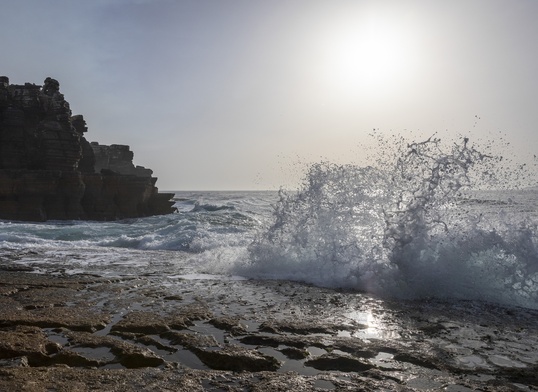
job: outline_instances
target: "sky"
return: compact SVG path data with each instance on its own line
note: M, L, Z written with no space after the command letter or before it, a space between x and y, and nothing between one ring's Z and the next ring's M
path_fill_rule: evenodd
M153 169L160 190L259 190L292 187L299 179L305 164L322 160L338 163L366 164L372 129L383 134L397 134L412 138L422 135L465 135L474 140L494 140L501 137L510 143L510 154L526 161L538 153L538 1L534 0L270 0L2 0L0 75L9 76L11 84L41 83L49 76L56 79L74 114L83 114L89 129L86 139L104 144L128 144L134 152L134 163Z

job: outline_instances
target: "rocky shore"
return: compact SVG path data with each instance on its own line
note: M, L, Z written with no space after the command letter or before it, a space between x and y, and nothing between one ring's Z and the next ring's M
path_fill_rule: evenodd
M42 275L31 269L10 267L6 263L0 273L0 391L312 391L316 390L353 391L521 391L538 389L538 312L526 309L512 309L472 302L390 302L359 293L340 292L289 282L244 280L230 277L178 277L173 287L162 283L149 272L145 276L109 278L87 275Z
M159 193L155 185L157 178L152 177L152 170L132 164L133 155L128 146L122 145L103 146L96 142L89 143L84 136L88 129L82 115L72 115L69 104L59 90L60 84L56 79L47 78L42 86L28 83L21 85L10 84L8 77L0 76L0 219L24 221L68 220L113 220L173 213L172 193Z

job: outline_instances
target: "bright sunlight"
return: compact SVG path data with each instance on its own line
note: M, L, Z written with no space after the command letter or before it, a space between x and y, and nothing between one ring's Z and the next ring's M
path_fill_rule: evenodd
M401 89L403 85L417 74L417 67L418 47L415 31L402 23L395 18L385 17L381 15L372 15L362 20L335 27L333 31L328 33L324 49L325 55L323 73L327 84L330 89L336 89L338 93L351 97L356 94L383 95Z

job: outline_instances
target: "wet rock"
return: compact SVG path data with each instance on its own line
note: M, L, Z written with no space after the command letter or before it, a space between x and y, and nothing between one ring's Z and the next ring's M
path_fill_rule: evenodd
M373 312L378 328L388 331L398 327L398 338L390 336L363 340L359 334L302 334L275 329L276 333L261 332L258 327L263 321L285 317L280 306L255 313L251 310L275 293L273 283L245 281L232 286L215 282L209 287L182 280L173 292L182 292L182 305L159 301L167 294L150 279L100 279L88 276L59 277L0 270L1 344L22 349L11 353L12 357L0 359L0 391L115 391L129 390L150 391L169 390L180 391L215 390L284 391L343 390L386 391L421 390L439 385L448 391L488 390L493 391L529 390L538 387L536 311L515 308L515 316L509 319L503 309L469 309L469 304L437 304L433 309L414 302L397 302L396 313L385 304L381 311ZM122 319L118 315L130 306L142 308L145 315L127 329L135 329L142 325L151 326L150 319L157 321L154 326L171 325L172 320L195 326L179 330L170 329L160 334L149 335L144 332L115 331L113 336L106 328L95 333L71 331L70 327L51 329L32 324L31 316L35 314L39 323L56 312L56 324L65 316L67 326L80 327L85 316L107 320L135 320L131 313ZM301 310L312 315L295 324L315 324L314 315L325 325L333 322L336 330L343 323L337 312L347 313L347 309L328 308L324 306ZM245 320L250 328L246 335L234 336L226 331L238 320ZM262 354L273 353L277 359L286 354L284 369L258 371L253 369L274 369L276 358L259 359ZM369 297L353 292L347 301L356 300L352 307L358 310ZM313 298L321 289L298 286L297 292ZM441 322L446 328L433 335L426 335L424 328L432 325L433 332ZM227 308L222 305L243 300L245 307ZM469 367L464 363L480 359L485 366ZM18 314L19 326L4 320ZM228 293L224 299L211 293L219 289ZM214 316L222 313L225 308L231 316ZM219 324L212 320L229 320ZM287 297L278 300L285 305ZM301 300L299 293L292 301ZM0 345L0 353L8 352Z
M247 333L245 326L240 323L238 319L230 317L219 317L217 318L213 318L208 322L217 328L228 331L234 336L243 335Z
M111 332L129 332L147 334L159 334L170 330L164 318L154 313L148 312L131 312L124 316L124 318L117 323L111 328Z
M184 347L193 350L199 348L221 347L219 344L213 336L209 335L204 335L197 333L188 333L180 332L170 331L160 335L161 337L169 340L171 344L176 345L180 345Z
M164 364L164 360L160 357L155 354L151 350L147 349L142 349L136 346L125 346L115 352L114 348L113 351L119 358L121 364L127 368L131 368L154 367L159 366Z
M98 367L102 366L106 364L106 362L92 359L68 349L64 349L59 353L43 362L35 365L45 366L46 365L65 365L71 367Z
M0 367L4 368L21 367L26 368L30 366L28 362L28 358L24 356L23 357L19 357L6 359L0 359Z
M355 357L344 355L339 355L331 353L328 353L305 362L305 365L320 370L331 371L329 370L347 372L360 372L371 369L373 365L369 363L361 361Z
M227 346L220 350L214 350L194 348L192 350L204 364L213 369L220 370L243 371L249 371L253 372L262 371L276 371L280 366L280 362L276 359L270 356L265 355L255 350L250 350L237 346Z
M53 353L57 352L60 348L54 343L49 341L46 335L39 328L27 326L18 326L11 330L6 330L0 331L0 359L4 359L22 357L30 358L30 361L34 361L39 358L42 359Z
M30 272L34 271L34 268L28 266L8 265L0 265L0 270L4 271L17 272ZM2 294L1 290L0 292L0 296Z
M73 289L66 287L67 288L49 287L44 286L42 287L33 287L20 290L14 295L10 297L17 301L24 309L29 310L43 308L58 308L67 306L67 299L71 297L74 293Z
M296 321L281 321L277 322L273 321L263 323L260 327L260 331L272 333L291 333L303 335L318 334L325 334L332 335L343 329L349 329L354 330L354 328L347 326L337 326L333 324L325 324L321 322L313 322L309 323Z
M524 369L519 368L507 369L503 369L503 373L507 379L519 384L524 385L532 386L533 388L538 389L538 364Z
M184 315L175 315L167 317L167 323L170 329L178 330L187 329L188 327L193 325L193 322L188 316Z
M70 295L66 292L60 294L60 290L71 290L71 295L83 288L92 283L96 283L98 279L90 279L86 277L65 277L35 274L21 273L17 271L2 271L0 274L0 286L16 288L21 293L28 292L28 300L50 302L49 298L58 298L64 295ZM21 255L28 256L35 256L38 252L28 251L23 251ZM32 290L39 290L41 289L52 289L47 293L40 293ZM18 257L17 254L11 255L15 261ZM41 298L44 294L48 298ZM35 295L30 295L33 293L38 293ZM23 297L14 297L18 299ZM56 294L52 291L56 291Z
M206 320L210 320L214 317L213 313L209 310L207 306L201 303L196 302L194 303L177 307L171 315L167 318L170 328L175 329L183 329L188 326L192 326L194 321Z
M83 311L79 308L37 308L32 310L23 310L15 309L7 310L0 321L0 326L15 326L20 325L35 326L43 328L60 328L64 327L72 330L93 332L105 328L110 318L106 315L99 315L87 309Z
M399 353L394 355L393 359L396 361L405 362L409 363L426 368L430 369L434 369L438 370L439 368L434 362L426 358L422 358L417 356L410 353Z
M177 349L169 345L164 344L158 339L151 336L142 335L129 333L121 333L120 336L138 342L147 346L153 346L158 349L166 351L173 352L177 351Z
M417 378L410 379L406 384L408 387L415 388L419 390L440 390L443 385L443 384L435 380L424 378L417 377Z
M163 299L167 301L179 301L183 300L183 297L180 295L167 295L169 296L165 296Z
M84 347L93 348L106 347L110 348L111 353L118 359L110 362L113 363L117 362L128 368L153 367L163 365L165 361L150 350L115 338L104 336L97 336L92 334L81 332L72 332L68 334L70 342L70 347Z
M283 353L287 358L295 360L301 360L306 358L310 355L308 351L307 350L290 347L278 350Z
M355 357L366 358L373 358L381 351L388 353L394 353L397 351L389 347L385 346L379 347L373 344L367 343L360 339L354 338L340 338L334 340L331 345L331 349L336 349L350 354Z
M203 392L202 381L204 374L193 372L164 371L160 369L149 368L145 369L111 369L107 370L54 367L48 368L19 368L5 369L0 375L0 390L13 392L72 391L82 392L97 391L107 392L114 391L135 391L146 392L163 391L186 392Z
M314 386L315 382L311 381L304 377L298 376L295 374L288 373L286 374L274 374L276 375L263 374L260 380L252 386L251 392L259 392L272 391L285 392L289 391L300 392L309 392L315 390Z
M244 344L262 346L277 347L281 345L284 345L297 348L304 348L310 345L317 346L315 345L320 345L320 339L312 338L304 339L306 338L299 338L294 336L276 335L271 336L265 335L261 335L253 334L241 338L240 342Z

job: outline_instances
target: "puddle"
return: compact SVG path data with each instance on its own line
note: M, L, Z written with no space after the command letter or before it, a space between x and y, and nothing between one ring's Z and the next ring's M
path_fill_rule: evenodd
M65 346L69 343L69 339L62 333L53 329L49 328L44 328L43 330L46 334L48 339L53 342Z
M282 373L291 372L295 372L302 375L309 376L315 375L321 373L314 368L306 367L304 365L305 360L296 360L290 359L283 354L275 348L268 347L258 348L259 352L270 356L275 358L281 362L281 366L276 372ZM280 350L286 346L279 346Z
M123 312L118 312L120 313L117 313L112 317L110 322L106 325L106 327L102 329L95 332L94 335L99 336L105 336L109 334L111 330L111 328L123 318L124 314Z
M372 313L368 311L354 311L343 314L345 315L343 316L351 320L355 323L359 324L365 328L367 328L375 326L376 322L374 317Z
M186 349L179 345L171 345L170 342L156 335L151 335L151 338L158 344L162 344L161 348L151 344L146 346L157 355L164 359L165 361L178 363L189 368L203 370L207 370L209 369L194 353L187 349Z
M520 368L524 368L528 366L527 365L504 356L498 355L490 355L488 358L489 362L493 363L495 365L502 367Z
M444 390L444 391L449 392L473 392L474 390L461 385L448 385Z
M336 389L336 387L332 382L325 380L324 380L319 379L314 382L314 387L317 388L321 389L332 390Z
M109 347L98 347L94 348L86 347L74 347L69 349L77 353L86 358L103 362L109 362L113 361L117 358L111 351Z
M156 335L151 335L151 338L162 345L161 348L151 344L146 346L151 350L166 361L171 362L178 363L188 368L202 370L211 369L203 363L194 353L189 350L184 348L180 345L171 345L169 341Z
M113 364L108 364L101 367L99 368L102 369L125 369L127 368L118 363L111 363Z
M219 329L208 323L203 321L194 321L194 325L189 327L189 330L204 335L208 336L213 336L218 343L222 345L226 344L227 338L226 336L228 335L227 331Z
M450 344L449 344L444 347L446 350L458 355L463 356L468 356L472 355L473 351L472 349L465 347L452 343Z
M245 319L240 319L239 322L241 325L245 326L246 330L249 331L255 331L259 330L260 326L263 323Z
M352 337L352 332L351 332L347 330L339 330L336 336L339 337L345 337L349 338Z
M482 368L490 368L490 367L484 359L476 355L469 355L465 356L461 356L455 357L455 361L461 366L472 369L479 367Z
M378 361L383 361L392 360L394 356L394 354L381 351L373 359L373 360Z
M357 328L355 331L338 331L338 337L356 337L364 340L375 339L396 339L401 336L396 331L390 330L382 323L369 311L352 311L343 315L354 322L351 324Z
M305 349L310 353L311 356L319 356L327 353L328 352L324 349L313 346L310 346Z
M480 382L487 382L493 380L495 380L495 376L484 374L478 374L474 375L471 375L467 376L468 379Z
M150 346L151 350L168 362L173 362L178 363L184 366L192 369L203 370L209 370L210 368L203 363L195 354L190 351L186 349L181 348L174 352L173 353Z
M388 352L380 351L376 356L370 359L370 362L380 369L387 370L392 370L401 369L405 366L400 362L394 360L394 354Z
M443 384L437 381L429 379L423 378L413 378L415 379L411 379L405 384L409 387L414 388L420 390L439 390L442 386Z

